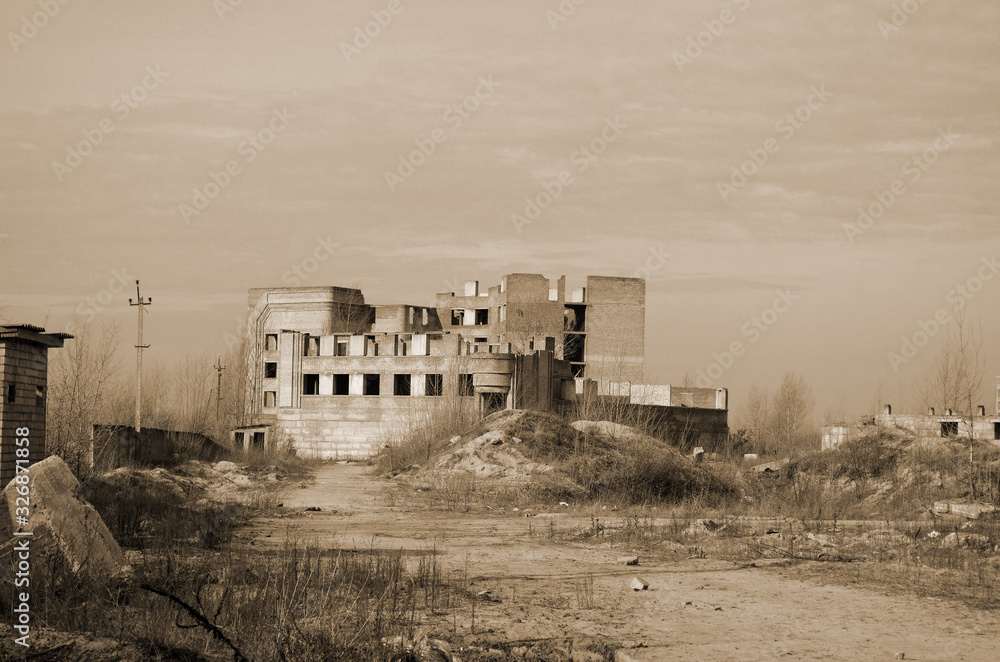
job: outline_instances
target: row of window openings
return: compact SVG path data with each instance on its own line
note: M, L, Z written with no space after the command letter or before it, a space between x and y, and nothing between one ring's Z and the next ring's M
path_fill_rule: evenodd
M585 306L572 306L566 308L564 312L564 330L580 332L585 329ZM305 335L304 355L311 356L319 356L319 337ZM478 308L473 310L473 324L477 326L489 326L489 308ZM453 309L451 313L451 325L456 326L465 326L466 309ZM349 355L348 337L337 337L335 356L345 356ZM278 350L278 334L265 334L265 351L274 351ZM498 317L501 323L505 321L505 307L501 306L498 310ZM427 324L426 311L425 315L424 324ZM411 324L412 320L412 309L411 311Z
M307 335L304 335L303 352L304 356L320 356L320 337ZM337 336L335 340L335 345L334 356L349 356L349 336ZM265 334L265 351L276 351L278 348L278 338L277 334Z
M393 379L393 395L400 396L410 396L412 391L412 376L408 374L394 374ZM437 397L443 395L443 374L425 374L425 396ZM362 395L381 395L381 374L364 374L362 381ZM350 374L333 374L333 395L349 395ZM471 396L475 394L472 374L458 374L458 396ZM303 374L303 395L319 395L319 374ZM264 391L264 407L276 407L276 391Z
M940 423L941 429L941 437L958 437L958 421L944 421ZM1000 440L1000 422L994 422L994 440Z
M489 325L489 308L479 308L477 309L472 309L473 314L472 321L472 325L481 326ZM453 309L451 313L451 326L462 326L466 324L466 309ZM503 307L497 309L503 322Z

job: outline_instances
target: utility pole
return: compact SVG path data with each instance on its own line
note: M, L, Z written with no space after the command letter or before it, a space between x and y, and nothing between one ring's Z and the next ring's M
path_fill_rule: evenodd
M217 360L217 364L214 366L218 373L217 392L217 429L220 421L220 406L222 398L221 389L221 383L222 371L227 368L221 364L221 355Z
M143 345L143 314L145 306L151 305L151 297L145 300L141 296L139 288L139 281L136 280L137 297L135 303L130 297L129 302L130 306L138 306L138 332L136 348L137 352L136 396L135 421L134 427L137 434L141 428L141 390L142 350L148 348L148 345Z

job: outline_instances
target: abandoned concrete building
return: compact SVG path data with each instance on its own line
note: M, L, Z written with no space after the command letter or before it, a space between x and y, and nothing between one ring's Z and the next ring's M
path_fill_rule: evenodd
M43 328L24 324L0 327L0 381L2 388L0 395L0 485L5 485L15 476L19 449L26 448L28 463L33 464L45 458L45 422L47 391L47 361L49 348L61 348L65 340L73 337L63 333L47 334ZM28 428L28 435L17 434L18 428ZM15 441L28 438L27 444Z
M1000 384L998 384L997 405L992 416L988 416L984 405L977 406L974 414L947 409L938 413L935 408L929 408L926 414L893 414L891 404L884 405L882 413L859 422L850 424L844 423L824 426L822 430L821 449L827 450L847 441L865 437L879 430L901 430L915 437L919 443L932 444L948 438L970 438L970 428L978 441L989 441L1000 446Z
M361 290L338 287L299 287L249 290L248 323L253 371L249 385L252 423L233 431L233 443L247 447L262 446L283 438L301 455L340 459L363 458L373 453L416 416L459 402L483 415L507 408L558 411L585 398L613 398L633 406L657 408L652 414L666 424L680 420L674 409L683 409L683 425L703 446L728 434L726 389L683 389L642 384L644 356L645 280L588 275L585 286L567 291L565 277L552 281L538 274L509 274L489 289L481 289L477 280L466 283L464 293L438 293L434 306L367 304Z

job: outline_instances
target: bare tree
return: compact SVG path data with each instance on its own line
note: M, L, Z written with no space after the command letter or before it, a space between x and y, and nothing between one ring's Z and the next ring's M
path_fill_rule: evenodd
M756 451L767 449L770 445L770 437L769 420L770 416L769 403L769 394L768 389L752 384L747 393L747 397L738 420L737 427L746 430L750 438L752 448Z
M982 330L967 329L963 310L958 316L949 338L949 344L957 364L955 369L957 398L964 410L964 418L968 427L969 441L969 487L972 498L976 497L974 474L975 419L976 413L974 404L980 396L986 367L982 352Z
M814 401L811 389L802 376L792 372L786 372L780 386L771 400L770 417L771 422L770 426L775 448L784 454L790 454L804 443L809 430Z
M92 427L95 423L105 422L114 413L113 396L120 371L117 351L121 341L118 324L107 324L97 331L89 323L74 319L75 337L67 342L65 350L56 354L49 366L49 391L46 430L48 451L63 458L76 474L86 473L90 468L90 442Z
M212 425L210 414L212 410L214 371L207 355L203 354L196 356L185 356L184 361L173 368L171 381L172 391L171 395L173 414L172 429L203 434L209 432Z

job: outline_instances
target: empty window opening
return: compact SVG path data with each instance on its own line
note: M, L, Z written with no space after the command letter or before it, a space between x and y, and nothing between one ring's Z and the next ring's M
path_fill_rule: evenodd
M428 309L424 308L425 309L422 309L421 319L422 325L426 326L429 322L429 316Z
M264 408L272 408L276 406L276 391L264 391Z
M586 318L586 305L567 305L564 309L564 331L576 331L581 332L586 330L585 320Z
M245 443L245 433L241 432L234 432L234 445L238 447L243 447Z
M264 377L269 379L277 377L277 362L265 362L264 367Z
M349 395L349 374L333 374L333 395Z
M489 325L489 308L481 308L475 310L475 325Z
M36 406L43 406L45 401L45 393L43 387L36 387L35 392L36 402Z
M1000 422L994 422L994 439L996 440L1000 440Z
M464 317L465 313L464 309L453 309L451 313L451 324L454 326L459 326L464 325Z
M483 415L488 415L506 408L506 394L502 393L482 393L482 407Z
M585 335L578 333L569 333L564 336L563 345L563 359L571 362L580 363L585 362Z
M363 377L363 395L380 395L380 374L365 374Z
M319 374L303 374L303 395L319 395Z
M336 339L336 343L335 356L349 356L349 337L339 336Z
M958 435L958 421L943 421L941 424L941 437L950 437Z
M411 393L411 374L394 374L394 387L393 394L399 396L409 396Z
M259 450L263 450L265 445L265 432L253 432L252 447Z
M320 338L317 336L312 336L307 334L303 336L303 356L319 356Z
M486 337L475 337L474 340L475 343L486 343L488 342L488 338Z
M7 404L14 404L16 400L16 391L15 384L11 383L8 387L7 392Z
M472 374L458 374L458 396L470 396L474 395L474 383Z
M278 338L277 334L265 334L265 351L274 351L278 349Z
M443 396L443 374L427 374L425 377L425 394L428 396Z

